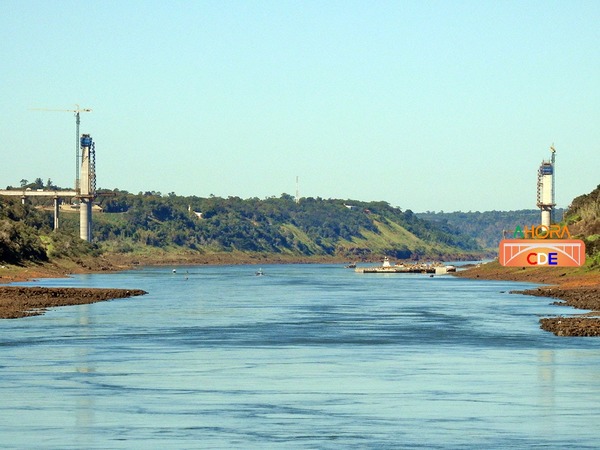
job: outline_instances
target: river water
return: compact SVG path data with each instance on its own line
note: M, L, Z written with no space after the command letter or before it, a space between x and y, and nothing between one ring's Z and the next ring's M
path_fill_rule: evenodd
M360 274L337 265L263 265L264 276L255 276L256 266L197 267L156 267L112 274L78 275L68 279L44 280L29 285L140 288L150 292L146 296L50 310L44 316L0 321L0 448L110 449L255 448L429 448L599 448L600 432L600 338L560 338L539 329L539 317L574 312L551 304L549 299L510 294L508 290L532 287L528 284L409 274Z

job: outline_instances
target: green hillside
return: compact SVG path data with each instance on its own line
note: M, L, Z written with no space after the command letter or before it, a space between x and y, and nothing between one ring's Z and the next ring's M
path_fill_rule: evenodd
M56 257L74 258L81 256L93 256L99 253L97 246L93 245L78 238L73 230L66 230L52 231L53 219L49 212L41 209L35 205L28 204L22 205L19 199L8 199L0 197L0 262L12 264L23 264L29 262L43 262Z
M158 252L173 255L244 254L280 256L288 259L318 257L354 260L374 260L387 256L394 259L441 259L479 257L494 251L505 232L509 233L517 227L539 222L538 210L437 213L416 214L392 206L385 202L362 202L350 200L303 198L298 202L288 194L264 199L231 197L227 198L165 195L155 192L133 194L123 191L102 191L97 200L103 212L94 212L93 244L79 240L79 216L76 209L61 213L61 231L52 231L51 200L41 198L32 200L26 205L8 198L0 198L0 262L20 264L30 261L44 261L54 258L77 258L94 255L115 255L142 256ZM593 264L600 265L600 186L591 193L577 197L567 211L557 210L556 217L565 219L573 235L583 239Z
M288 194L265 199L252 198L188 197L150 192L135 194L116 190L102 192L98 199L103 212L94 213L93 245L78 240L78 213L62 213L60 233L50 231L51 213L41 209L43 201L24 207L4 199L0 201L0 229L14 230L12 234L0 234L0 259L7 261L40 260L54 256L72 257L87 253L143 255L154 249L175 254L182 251L189 253L236 252L294 257L331 257L355 260L377 259L387 256L395 259L450 258L470 257L481 254L481 248L476 241L446 224L435 224L419 218L409 210L403 211L384 202L367 202L314 198L304 198L297 202ZM24 251L13 248L10 237L19 232L32 249Z
M197 251L243 251L308 256L332 256L365 259L387 255L396 258L414 258L476 253L481 250L475 241L449 227L441 227L420 219L409 210L403 211L384 202L364 202L315 198L303 198L297 204L292 196L284 194L279 197L242 199L238 197L220 198L179 197L173 194L163 196L156 193L134 194L114 192L101 203L104 213L97 216L94 228L94 237L99 242L134 249L142 244L162 248L178 246Z
M590 264L594 267L600 267L600 184L596 189L590 193L575 198L565 213L565 221L574 236L580 238L586 243L586 252L591 261Z

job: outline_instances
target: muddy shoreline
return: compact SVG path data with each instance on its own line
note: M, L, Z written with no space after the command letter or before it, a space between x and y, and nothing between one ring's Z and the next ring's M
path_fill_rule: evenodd
M136 289L94 288L66 288L58 287L54 288L34 286L30 287L18 286L4 286L4 284L25 281L34 281L41 278L66 278L75 273L109 272L127 269L129 267L101 257L78 261L66 260L58 260L50 263L38 264L29 264L24 266L0 265L0 319L15 319L40 315L44 314L49 308L87 304L125 298L147 294L144 290Z
M553 298L557 300L552 304L588 311L582 314L575 314L570 310L565 309L565 316L549 317L540 319L540 328L553 333L558 336L600 336L600 271L587 271L581 268L567 269L563 270L558 268L511 268L503 267L496 262L492 262L458 272L455 276L467 278L479 278L493 280L523 281L550 285L521 291L511 291L511 293Z
M11 319L27 317L43 314L48 308L86 304L147 294L147 292L137 289L126 289L78 288L59 288L8 286L0 286L0 319Z

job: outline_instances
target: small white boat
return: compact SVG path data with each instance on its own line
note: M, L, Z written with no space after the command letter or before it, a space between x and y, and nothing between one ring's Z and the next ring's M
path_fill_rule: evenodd
M255 274L257 276L263 276L264 274L265 273L261 270L263 269L259 269Z

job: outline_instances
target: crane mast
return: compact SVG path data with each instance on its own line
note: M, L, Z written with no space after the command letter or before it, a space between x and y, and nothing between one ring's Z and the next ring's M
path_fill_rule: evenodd
M75 164L76 168L75 177L75 190L78 191L80 190L80 176L79 172L80 168L80 113L85 112L92 112L92 109L88 108L80 108L78 104L76 104L76 109L72 110L68 109L58 109L36 108L32 108L32 110L44 111L57 112L71 112L75 114L76 122L76 140L75 138L76 146L76 160Z

